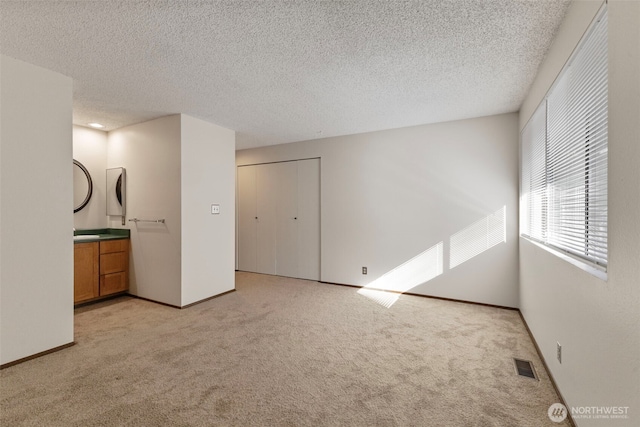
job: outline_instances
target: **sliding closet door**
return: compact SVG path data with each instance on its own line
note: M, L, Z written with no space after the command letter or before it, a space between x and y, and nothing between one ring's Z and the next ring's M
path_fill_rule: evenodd
M256 272L267 274L276 274L276 199L278 192L278 164L272 164L255 165L256 171L257 205L257 217L256 224L257 232L256 247L257 259Z
M238 266L240 270L315 280L320 280L320 159L305 160L238 167Z
M298 167L297 181L298 203L298 218L297 222L298 232L297 238L298 258L298 273L297 277L312 280L320 280L320 159L309 159L296 162Z
M292 277L299 277L298 272L298 201L297 180L298 170L297 161L272 164L276 170L275 194L276 206L276 274L278 275Z
M257 229L257 202L256 171L255 167L250 166L237 168L238 201L238 269L244 271L257 272L257 253L256 249Z

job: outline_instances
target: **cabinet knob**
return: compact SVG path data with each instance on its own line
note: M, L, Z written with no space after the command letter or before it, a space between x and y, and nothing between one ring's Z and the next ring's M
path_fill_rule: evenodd
M257 220L258 218L256 215L255 219Z
M294 220L297 220L297 217L294 217Z

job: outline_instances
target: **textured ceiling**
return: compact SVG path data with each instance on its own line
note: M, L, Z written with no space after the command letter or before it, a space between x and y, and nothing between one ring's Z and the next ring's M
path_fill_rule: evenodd
M97 120L109 130L169 114L185 113L237 131L237 148L244 148L517 111L530 85L569 3L562 0L280 1L162 1L158 0L98 1L0 1L0 51L6 55L68 75L74 79L74 124L84 125Z

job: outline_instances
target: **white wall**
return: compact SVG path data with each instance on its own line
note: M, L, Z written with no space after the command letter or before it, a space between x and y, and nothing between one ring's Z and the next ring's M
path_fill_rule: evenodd
M609 241L608 281L601 280L558 258L524 239L520 239L521 288L520 308L543 354L561 392L569 406L629 406L629 420L575 419L579 426L598 426L603 425L640 426L640 223L637 218L640 207L640 27L640 2L609 0L609 204L608 209ZM520 128L524 126L601 6L601 2L578 1L572 5L553 45L521 109ZM555 355L556 341L563 345L563 363L557 362Z
M231 290L235 288L235 276L234 272L235 254L234 228L235 220L235 132L186 115L181 115L181 170L182 266L182 306ZM220 204L220 214L211 215L211 204Z
M121 225L120 217L111 217L110 226L116 228L131 228L130 293L145 298L177 306L181 306L181 209L180 205L181 191L181 115L173 115L108 132L107 168L126 167L126 219L137 217L141 219L166 219L165 224L140 223L136 225L132 222L127 221L125 227Z
M409 292L514 307L518 306L517 224L518 160L518 114L507 114L460 121L413 127L238 151L236 161L238 165L317 157L321 157L321 281L365 285L442 241L444 247L443 274L409 290ZM506 205L506 243L500 243L452 269L449 265L450 237L456 233L499 210ZM368 266L368 276L361 275L361 266Z
M74 226L76 229L99 228L107 227L108 224L106 212L106 193L107 143L107 133L100 130L79 126L73 126L73 158L83 164L90 173L93 184L93 194L87 205L81 210L74 214Z
M130 292L135 295L175 306L184 306L235 288L234 266L235 176L234 160L235 146L235 132L186 115L173 115L108 132L107 167L125 167L127 175L126 190L126 219L165 219L165 224L126 222L125 226L131 230ZM212 202L221 205L221 213L217 215L210 214ZM110 226L121 229L120 217L111 217Z
M0 56L0 184L1 188L0 225L0 364L6 363L73 342L73 268L72 125L72 82L70 78L5 56Z

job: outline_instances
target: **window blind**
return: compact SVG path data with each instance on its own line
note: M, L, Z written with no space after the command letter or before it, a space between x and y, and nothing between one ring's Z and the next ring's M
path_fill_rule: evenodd
M546 222L547 206L546 181L546 102L543 102L538 108L525 128L522 137L522 185L521 194L525 194L521 207L522 217L522 232L529 237L544 242L546 234Z
M583 39L570 61L561 72L553 86L522 132L521 219L521 234L601 266L607 266L607 142L608 101L607 18L605 8L597 20Z

